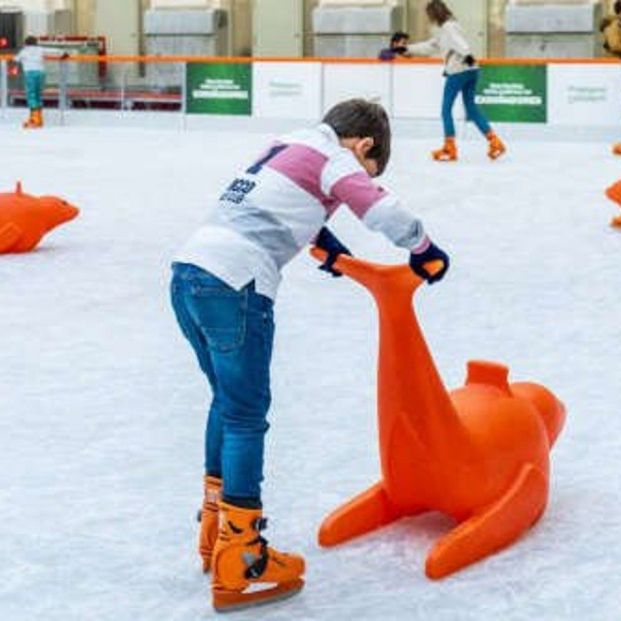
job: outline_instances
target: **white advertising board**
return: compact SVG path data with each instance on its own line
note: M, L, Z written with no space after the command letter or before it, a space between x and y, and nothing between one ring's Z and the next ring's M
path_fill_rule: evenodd
M432 65L400 64L396 63L393 68L393 110L395 118L437 119L440 114L444 84L441 66Z
M343 100L359 97L382 104L390 114L392 110L391 83L391 71L392 67L389 63L379 64L340 64L326 63L324 67L324 111Z
M322 68L319 62L299 63L275 62L255 62L253 66L253 115L262 118L280 118L319 119L321 115Z
M441 65L409 64L402 64L396 63L393 67L393 114L395 118L430 120L437 120L441 115L442 103L445 80L442 74L442 69ZM454 119L464 120L465 116L463 104L460 98L456 103L454 109Z
M560 125L610 125L621 124L621 69L618 65L572 64L549 64L548 69L548 123Z

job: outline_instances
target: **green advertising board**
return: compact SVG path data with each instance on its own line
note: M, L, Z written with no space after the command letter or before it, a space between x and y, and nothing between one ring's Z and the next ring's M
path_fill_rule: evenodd
M252 68L250 63L188 63L186 73L187 113L195 113L233 115L250 115L252 111Z
M508 65L486 66L482 67L477 90L476 100L490 120L498 122L541 123L547 123L547 65Z

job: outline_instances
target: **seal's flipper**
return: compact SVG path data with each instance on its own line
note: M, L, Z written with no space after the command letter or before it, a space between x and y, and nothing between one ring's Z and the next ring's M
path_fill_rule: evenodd
M355 537L365 534L399 519L401 515L390 502L381 482L380 482L354 498L327 517L322 524L318 535L319 545L326 547L331 547L347 541Z
M9 222L0 228L0 254L9 252L18 241L22 234L21 229L12 223Z
M546 505L548 496L548 483L542 471L531 463L524 465L513 484L503 496L482 512L465 521L447 535L438 541L427 558L426 565L427 576L434 579L442 578L507 546L533 525L541 516Z

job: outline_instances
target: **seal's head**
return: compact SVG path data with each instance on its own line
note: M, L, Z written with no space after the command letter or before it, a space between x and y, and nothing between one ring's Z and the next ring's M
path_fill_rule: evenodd
M79 209L61 198L52 196L42 196L39 200L41 208L45 214L47 223L50 230L77 217L79 213Z

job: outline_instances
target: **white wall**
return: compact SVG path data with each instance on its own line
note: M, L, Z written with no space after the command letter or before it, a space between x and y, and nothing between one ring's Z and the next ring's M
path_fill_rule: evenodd
M113 2L109 0L96 0L95 9L95 25L94 30L99 34L103 34L107 37L109 53L117 55L135 55L139 53L140 33L140 0L117 0Z

